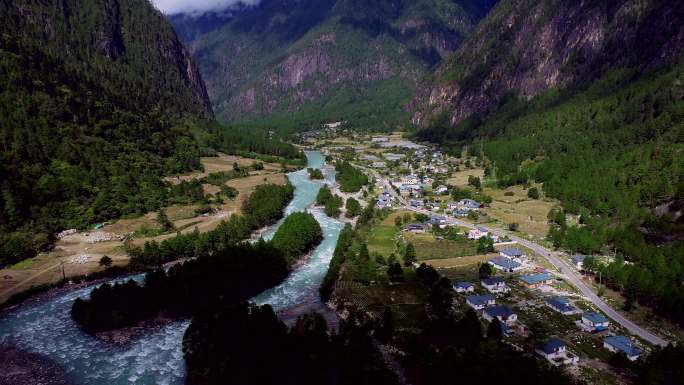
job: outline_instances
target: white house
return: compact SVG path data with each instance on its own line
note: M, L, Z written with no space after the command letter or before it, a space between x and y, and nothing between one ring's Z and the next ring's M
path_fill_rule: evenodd
M482 286L490 292L493 293L504 293L510 290L506 285L504 278L496 276L497 277L491 277L482 279L481 282Z
M522 251L516 248L507 248L500 251L500 256L503 257L507 258L519 263L527 256Z
M456 282L453 284L453 288L456 292L461 293L469 293L474 292L475 288L473 283L467 282ZM493 301L493 297L490 296L492 299Z
M476 227L478 228L473 229L468 232L468 238L472 240L477 240L481 238L489 236L489 232L487 229L480 227Z
M496 302L494 296L487 294L483 295L471 295L466 297L466 303L471 307L476 310L481 310L485 308L490 306L494 306Z
M536 349L536 353L545 358L553 365L558 366L562 364L571 365L575 365L579 362L579 358L568 350L565 342L555 338L551 338L544 343L538 348Z
M490 307L484 309L482 314L484 318L488 321L492 321L496 318L502 323L506 325L511 325L517 321L517 314L510 307L502 305Z
M459 208L469 211L478 210L480 209L481 205L480 203L470 199L463 199L458 202Z
M583 314L580 323L580 327L584 330L592 332L599 332L607 330L610 324L609 320L604 316L598 313L594 312L587 312Z
M582 270L584 265L584 262L587 256L578 254L576 255L571 256L571 261L572 259L573 264L578 270Z
M634 361L638 359L642 352L639 348L638 349L628 336L620 335L615 336L609 336L604 339L604 348L605 348L614 353L621 352L625 354L629 360Z
M440 195L448 193L448 189L447 187L443 185L439 185L434 191L435 193Z

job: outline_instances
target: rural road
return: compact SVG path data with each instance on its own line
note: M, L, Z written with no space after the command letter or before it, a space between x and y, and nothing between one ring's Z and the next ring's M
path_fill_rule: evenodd
M565 275L570 282L581 291L583 295L610 318L621 325L631 333L652 344L663 347L667 345L667 341L643 328L628 319L610 306L594 293L588 285L583 282L579 273L564 261L556 256L549 250L538 244L516 236L501 230L481 225L477 225L477 227L482 227L494 234L500 236L507 236L513 240L537 253L546 259L563 274ZM380 177L377 173L373 172L377 179L384 187L388 187L394 197L403 205L410 210L429 215L435 214L427 210L412 208L406 204L405 200L395 192L386 179ZM476 228L474 224L457 219L451 216L447 215L448 221L459 226L469 228Z

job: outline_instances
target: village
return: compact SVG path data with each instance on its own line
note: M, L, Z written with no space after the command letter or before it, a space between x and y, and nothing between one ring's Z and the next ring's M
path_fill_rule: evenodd
M384 253L395 251L408 242L415 244L419 260L413 264L428 263L449 279L456 294L453 308L462 311L469 308L475 310L485 325L497 319L507 343L522 351L531 338L535 341L533 354L555 366L563 366L578 375L612 383L608 363L618 355L634 362L655 345L663 345L663 340L619 316L614 320L601 309L610 308L602 299L588 297L574 283L579 280L585 290L595 290L595 285L583 273L584 255L557 253L564 269L559 269L553 261L529 247L528 243L546 245L544 232L535 230L539 222L549 221L545 216L557 203L549 200L539 216L526 214L519 223L508 222L509 218L497 216L496 203L483 192L484 173L476 158L464 154L460 157L449 156L436 149L408 141L397 135L370 135L364 138L340 139L316 142L331 159L346 159L368 174L373 183L368 189L368 200L378 209L389 213L385 224L372 229L368 242L369 250ZM515 195L523 205L537 202L523 191L501 193L503 199ZM480 244L491 245L485 253L474 251ZM460 250L467 241L472 248L470 252ZM370 308L368 298L360 301ZM358 298L358 292L349 296Z

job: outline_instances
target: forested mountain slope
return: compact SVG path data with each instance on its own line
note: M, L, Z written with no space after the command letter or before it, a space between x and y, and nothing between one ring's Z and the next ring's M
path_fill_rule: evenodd
M388 0L372 1L350 0L264 0L258 6L241 8L224 15L205 15L199 18L181 15L171 18L174 24L189 45L207 82L208 90L219 119L225 121L263 116L275 117L273 126L304 126L332 120L348 120L357 125L372 124L386 127L408 117L399 107L411 97L419 81L430 67L459 46L495 1L445 0Z
M195 123L213 116L203 82L189 55L164 17L145 0L64 0L44 2L24 0L1 0L0 5L0 247L0 265L33 255L35 247L48 243L50 233L63 228L78 227L126 214L139 213L158 208L167 198L169 192L158 177L164 173L185 171L199 167L199 149L193 140L191 128Z
M458 52L442 62L427 86L422 88L411 104L416 110L412 120L415 124L424 127L441 114L446 114L450 125L455 125L470 117L485 115L499 106L510 97L530 98L550 89L566 88L577 84L593 81L613 68L620 67L636 68L642 73L677 58L684 44L684 3L659 0L638 1L634 0L569 2L557 0L503 0L495 7Z
M561 200L563 208L549 214L553 225L548 237L555 245L574 252L617 256L612 262L587 263L587 269L601 272L604 282L626 294L628 308L635 301L650 305L684 325L684 217L681 212L684 198L684 3L661 1L594 1L572 2L537 0L507 0L500 2L461 49L439 66L430 83L414 100L414 123L419 126L417 138L440 143L456 151L468 145L469 153L484 160L486 175L503 187L535 181L542 183L546 195Z

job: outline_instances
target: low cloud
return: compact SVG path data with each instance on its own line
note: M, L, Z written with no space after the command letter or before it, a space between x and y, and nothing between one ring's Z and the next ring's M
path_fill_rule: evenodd
M249 6L258 4L261 0L152 0L154 5L165 14L170 15L183 14L194 15L198 15L209 12L221 12L240 5Z

